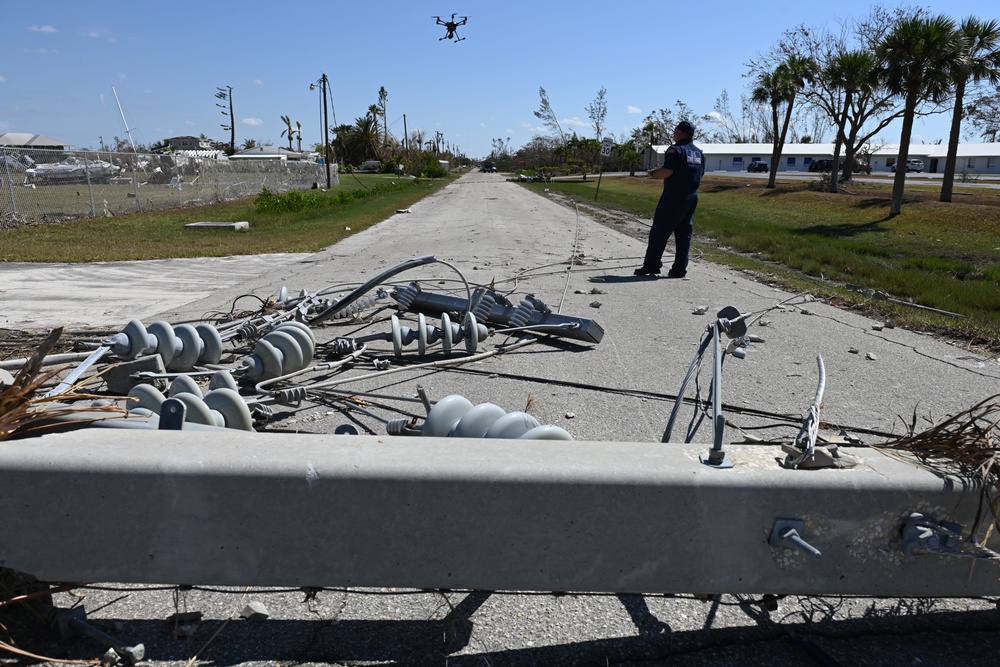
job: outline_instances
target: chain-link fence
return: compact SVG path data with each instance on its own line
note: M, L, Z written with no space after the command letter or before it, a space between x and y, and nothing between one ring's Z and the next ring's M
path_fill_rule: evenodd
M165 155L87 151L69 151L3 148L0 152L0 222L4 224L119 215L152 210L194 206L256 196L264 186L274 193L326 185L326 165L313 162L276 159L232 159L169 154ZM331 184L339 184L336 164L330 164Z

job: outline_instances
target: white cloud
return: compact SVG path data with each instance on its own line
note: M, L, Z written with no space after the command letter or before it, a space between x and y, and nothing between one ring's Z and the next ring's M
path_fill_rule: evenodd
M263 80L259 79L256 79L252 80L252 83L256 85L264 85L264 84Z
M47 33L54 33L58 31L52 26L50 25L46 25L42 26L29 26L28 31Z
M512 135L515 134L514 130L510 129L508 129L504 132L508 135Z
M262 126L265 122L259 118L244 118L241 122L245 125L256 127Z
M6 78L2 75L0 75L0 83L2 83L6 82Z
M125 80L126 78L126 74L124 73L119 73L118 76L118 81L120 82Z
M479 122L479 127L483 129L487 129L487 125L486 124L481 122L480 124ZM2 77L0 77L0 81L2 81Z
M94 28L87 28L78 33L87 38L96 39L106 39L111 42L117 41L112 33L111 33L105 28L98 27Z
M562 124L573 127L579 127L583 128L590 127L590 123L583 121L578 117L571 118L562 120Z
M631 105L627 105L627 113L632 114L641 114L642 110L638 107Z
M102 107L103 106L105 105L105 96L102 92L100 95L99 93L99 101Z

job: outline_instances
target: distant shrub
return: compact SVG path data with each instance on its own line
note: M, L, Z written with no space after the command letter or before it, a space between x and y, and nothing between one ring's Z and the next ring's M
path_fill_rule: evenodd
M284 212L296 212L317 204L317 198L313 196L305 197L301 191L293 190L285 193L275 194L264 186L254 202L255 209L259 212L269 212L273 213Z
M366 188L360 188L353 190L338 190L335 195L328 195L315 191L302 192L297 190L276 194L264 186L254 201L255 210L259 213L284 213L301 211L308 208L325 207L350 204L356 201L360 201L372 198L382 194L408 188L417 182L407 179L400 182L392 182L378 183Z
M419 171L419 176L430 178L440 178L447 177L449 172L440 163L434 154L429 153L425 153L420 164Z

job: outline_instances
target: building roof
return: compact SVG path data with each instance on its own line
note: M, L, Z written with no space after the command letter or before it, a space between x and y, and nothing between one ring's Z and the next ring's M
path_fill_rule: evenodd
M34 147L45 148L58 146L63 147L70 145L65 142L40 134L23 133L9 132L0 134L0 146L19 147Z

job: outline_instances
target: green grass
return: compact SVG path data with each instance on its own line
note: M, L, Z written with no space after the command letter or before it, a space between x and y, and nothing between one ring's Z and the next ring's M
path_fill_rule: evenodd
M374 175L341 175L341 184L326 192L315 190L301 193L314 204L294 213L261 213L256 210L253 199L217 203L205 206L117 216L27 225L0 230L0 261L41 262L84 262L317 251L389 217L395 210L406 208L449 183L451 179L420 179L409 181ZM408 187L368 198L341 203L338 194L389 182L409 183ZM244 221L250 222L250 230L239 232L223 228L186 229L185 223L204 221ZM77 189L73 186L49 186L54 187Z
M833 194L816 191L807 182L779 182L777 188L768 191L760 180L709 176L703 184L695 220L695 251L716 262L755 272L761 278L857 306L909 326L942 332L1000 350L1000 195L994 190L957 187L956 203L936 202L937 188L908 189L901 216L889 218L890 184L850 183L850 193ZM661 190L660 182L642 178L603 179L598 204L651 218ZM538 191L546 188L592 203L597 180L527 185ZM943 316L926 310L867 298L844 287L849 284L883 292L896 299L963 315L965 319Z

